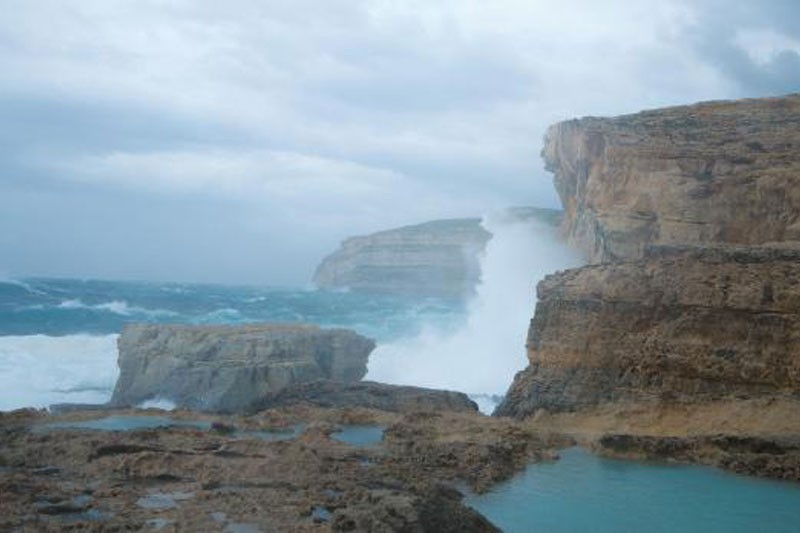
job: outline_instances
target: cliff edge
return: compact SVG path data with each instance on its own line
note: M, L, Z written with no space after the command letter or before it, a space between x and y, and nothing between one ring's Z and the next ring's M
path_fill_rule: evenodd
M325 289L347 289L360 292L452 297L462 297L472 295L481 278L480 257L492 235L483 227L479 218L462 218L430 221L420 224L391 229L368 235L348 238L341 244L340 248L325 258L317 268L312 281L317 287ZM526 207L518 207L505 210L506 216L520 220L533 219L550 226L559 226L562 212L553 209Z
M709 103L651 111L617 118L588 118L560 123L549 129L542 152L564 206L563 230L571 243L582 249L593 264L552 274L538 284L538 300L527 338L529 366L517 375L496 414L523 418L531 415L558 430L582 433L604 452L637 456L666 456L727 466L745 472L800 480L800 458L795 443L800 440L800 244L800 94L785 97Z
M800 98L800 94L785 97L714 102L649 111L615 118L585 118L563 122L549 127L542 154L564 207L564 231L571 242L585 251L592 262L640 258L648 244L687 244L724 243L750 245L800 239Z

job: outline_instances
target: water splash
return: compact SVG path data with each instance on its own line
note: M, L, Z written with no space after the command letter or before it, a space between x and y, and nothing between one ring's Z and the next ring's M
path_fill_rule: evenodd
M527 365L524 346L527 327L534 310L536 283L549 273L582 264L582 257L560 240L554 227L533 219L522 220L502 214L485 217L482 224L493 235L481 260L482 281L470 306L465 324L455 332L448 332L432 327L426 328L415 338L380 345L370 357L368 379L393 383L451 389L477 394L504 394L515 373Z

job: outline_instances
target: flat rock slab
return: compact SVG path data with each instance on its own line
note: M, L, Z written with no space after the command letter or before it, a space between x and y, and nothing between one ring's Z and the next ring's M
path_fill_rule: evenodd
M238 412L265 395L277 393L289 385L322 379L357 381L365 375L368 355L376 347L373 341L348 330L340 329L324 329L310 325L255 324L238 326L133 325L125 327L118 341L120 374L111 402L115 406L135 405L154 398L169 400L178 406L202 411L225 412Z

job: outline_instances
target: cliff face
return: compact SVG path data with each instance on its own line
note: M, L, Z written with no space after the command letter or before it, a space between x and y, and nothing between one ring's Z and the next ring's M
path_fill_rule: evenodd
M586 252L592 262L640 258L647 244L681 244L714 243L751 244L800 239L800 145L800 94L789 97L708 103L650 111L616 118L586 118L557 124L548 129L542 154L548 169L555 174L555 184L565 209L564 228L569 239Z
M365 375L368 356L375 346L373 341L348 330L323 330L316 326L297 325L195 326L169 325L133 325L125 328L118 341L120 374L110 404L119 406L132 405L153 398L166 398L181 407L207 411L236 411L246 408L263 396L276 393L291 385L322 379L342 381L358 381Z
M739 401L772 401L781 397L800 406L800 142L800 95L781 98L712 103L653 111L611 119L588 118L554 125L549 131L543 153L565 208L563 228L572 242L583 249L595 264L550 275L538 285L538 302L527 340L529 367L518 374L497 414L524 417L544 408L549 412L585 412L611 406L640 406L637 417L671 406L726 402L728 411ZM619 431L630 424L622 415L607 429Z
M543 408L553 411L584 409L606 403L694 403L732 397L749 398L800 393L800 249L721 246L680 248L657 247L646 250L644 259L633 262L594 265L550 275L538 285L539 299L527 342L530 366L517 376L498 414L522 416Z
M350 238L344 241L339 249L321 262L313 278L313 283L320 288L346 288L361 292L427 294L450 296L457 296L470 292L480 279L479 256L491 235L480 226L480 218L431 221L427 223L384 231L370 235Z
M457 297L471 294L480 280L480 256L492 235L482 227L479 218L430 221L422 224L388 230L365 236L353 237L344 241L339 249L324 259L317 269L312 281L317 287L330 289L345 288L362 292L406 294ZM534 218L546 224L555 225L560 223L561 211L533 208L515 208L507 211L509 216L521 219Z

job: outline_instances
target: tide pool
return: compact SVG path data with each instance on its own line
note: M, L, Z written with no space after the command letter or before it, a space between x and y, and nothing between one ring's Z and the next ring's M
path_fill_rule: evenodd
M380 426L362 425L348 425L338 430L331 435L333 439L353 446L362 447L374 446L378 444L382 441L385 428Z
M650 463L601 458L577 447L564 451L559 461L533 465L512 479L497 486L489 493L482 495L469 494L464 501L506 532L664 532L697 533L724 532L756 532L787 533L800 531L800 484L746 477L707 467Z

